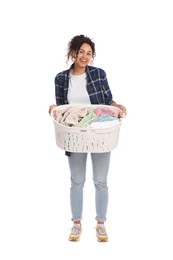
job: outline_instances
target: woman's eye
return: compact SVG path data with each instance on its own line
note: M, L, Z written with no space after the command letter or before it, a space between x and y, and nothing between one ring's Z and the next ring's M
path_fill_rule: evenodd
M89 58L91 55L90 51L89 53L87 53L82 50L81 51L80 49L79 54L87 55Z

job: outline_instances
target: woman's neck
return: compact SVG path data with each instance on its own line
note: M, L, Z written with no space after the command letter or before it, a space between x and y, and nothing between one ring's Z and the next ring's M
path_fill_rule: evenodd
M76 75L80 75L84 73L85 73L86 69L85 67L83 68L75 66L71 69L71 74Z

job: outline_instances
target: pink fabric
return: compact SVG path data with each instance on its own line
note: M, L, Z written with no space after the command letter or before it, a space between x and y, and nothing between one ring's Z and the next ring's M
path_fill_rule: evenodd
M118 111L114 110L110 108L100 107L96 107L94 110L94 112L98 118L99 117L102 115L109 115L114 117L118 117Z

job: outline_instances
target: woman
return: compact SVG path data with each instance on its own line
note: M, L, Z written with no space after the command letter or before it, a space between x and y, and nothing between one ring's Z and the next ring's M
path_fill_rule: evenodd
M122 112L119 113L119 117L124 117L126 114L126 108L122 105L117 103L113 100L111 91L109 87L105 71L103 69L97 68L91 65L96 54L95 51L95 44L91 39L83 35L77 35L71 39L68 45L67 58L67 63L70 59L73 62L69 69L58 73L55 78L55 85L56 105L51 105L49 108L49 113L51 113L52 109L58 105L71 104L101 104L115 106L119 108ZM97 220L96 231L97 241L104 242L108 241L108 236L104 224L106 220L108 201L108 194L107 179L111 152L104 153L91 153L91 157L93 170L93 180L95 187L96 222ZM80 237L82 228L81 227L81 223L83 208L83 190L85 181L86 171L87 153L67 153L71 177L70 199L73 225L69 238L70 241L78 241Z

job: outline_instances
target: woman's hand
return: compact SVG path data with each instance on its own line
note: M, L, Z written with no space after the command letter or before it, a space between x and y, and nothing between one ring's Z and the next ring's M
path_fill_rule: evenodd
M114 106L120 109L121 111L119 113L118 117L121 118L125 118L127 114L127 110L126 109L123 105L115 103L116 102L112 102L111 105L112 106Z
M125 118L127 114L126 108L122 105L120 104L119 103L117 107L123 112L120 112L119 115L120 118Z
M54 109L53 113L51 113L54 108L58 106L54 104L50 106L49 107L48 113L54 117L54 119L56 115L56 111Z

